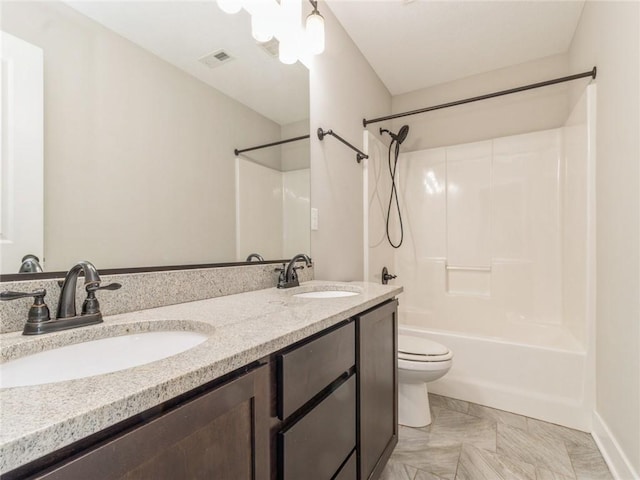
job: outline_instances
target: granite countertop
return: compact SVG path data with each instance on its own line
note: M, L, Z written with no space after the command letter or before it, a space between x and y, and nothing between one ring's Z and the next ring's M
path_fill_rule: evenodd
M61 345L132 332L162 330L194 330L210 335L205 342L180 354L137 367L97 376L51 384L0 389L0 475L108 427L268 355L395 296L402 291L402 287L361 282L350 283L311 281L293 289L281 290L273 288L105 317L103 324L26 338L17 332L0 335L3 361ZM362 290L360 295L325 299L311 299L292 297L296 293L329 287L333 289Z

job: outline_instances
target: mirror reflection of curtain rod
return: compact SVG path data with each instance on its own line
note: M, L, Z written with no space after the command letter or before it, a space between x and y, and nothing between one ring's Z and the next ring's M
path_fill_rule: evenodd
M323 130L322 128L318 128L317 133L319 139L322 140L326 135L330 135L334 137L347 146L356 152L356 159L359 164L362 159L367 159L370 157L364 153L345 140L340 136L331 130Z
M234 153L237 157L241 153L255 150L279 145L292 142L311 138L309 134L301 136L287 139L286 139L275 142L270 143L248 148L239 150L240 149L234 149Z
M536 83L501 91L478 96L420 109L386 116L372 119L363 119L363 125L365 128L369 124L427 112L455 106L501 96L547 86L575 80L582 78L589 77L595 80L597 73L597 69L594 65L593 70L573 75Z

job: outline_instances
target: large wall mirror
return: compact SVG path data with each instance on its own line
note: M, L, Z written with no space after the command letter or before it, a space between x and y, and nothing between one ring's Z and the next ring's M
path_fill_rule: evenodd
M277 44L256 44L251 35L248 14L226 15L212 2L167 1L39 2L2 2L2 169L0 274L17 273L24 254L37 254L46 271L65 271L81 258L91 261L100 269L107 269L242 262L253 252L268 260L288 258L299 252L309 252L309 139L235 155L236 150L309 134L309 74L304 64L282 65L277 58ZM33 167L24 159L34 157ZM35 118L24 118L33 110ZM38 61L41 70L38 88Z

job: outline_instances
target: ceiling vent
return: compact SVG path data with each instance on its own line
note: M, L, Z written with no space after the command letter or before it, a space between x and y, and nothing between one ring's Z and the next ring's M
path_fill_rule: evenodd
M268 55L274 58L277 58L279 53L279 43L278 39L274 37L273 39L267 42L261 43L258 44L266 51Z
M234 59L234 57L230 56L228 53L221 49L207 54L199 59L199 61L210 68L215 68Z

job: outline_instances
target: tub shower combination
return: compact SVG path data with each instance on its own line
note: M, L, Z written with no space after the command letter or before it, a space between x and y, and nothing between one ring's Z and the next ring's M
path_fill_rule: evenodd
M386 205L385 193L390 188L385 147L372 135L364 134L370 158L365 175L368 221L366 230L368 279L378 281L382 265L388 265L406 291L400 298L400 334L424 337L448 347L454 354L453 364L447 375L429 385L429 391L589 431L594 398L593 292L594 246L594 131L595 85L588 85L563 127L467 144L400 153L395 182L404 226L404 242L401 248L393 249L384 240Z

